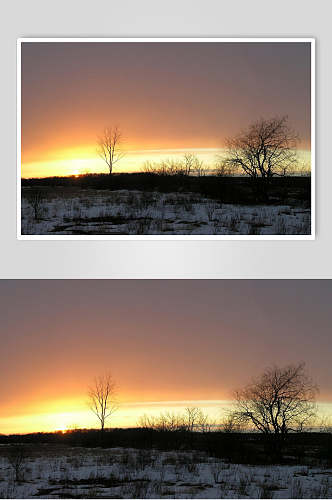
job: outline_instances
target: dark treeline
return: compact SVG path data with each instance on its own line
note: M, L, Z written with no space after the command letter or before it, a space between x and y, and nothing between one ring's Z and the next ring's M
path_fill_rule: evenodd
M51 188L66 189L94 189L156 191L165 193L170 192L193 192L225 203L248 204L266 203L277 204L283 203L293 205L302 205L306 208L310 208L311 196L311 177L294 176L278 177L272 178L269 182L268 198L262 195L265 190L264 180L240 176L236 177L211 175L197 176L175 175L163 175L142 172L140 173L123 173L110 175L106 174L88 174L77 176L22 179L22 188L37 188L46 191Z
M37 433L21 435L0 435L0 445L6 445L23 444L27 446L57 446L88 447L92 448L101 446L105 448L120 447L142 449L157 449L162 451L173 450L191 450L204 451L210 455L233 463L260 464L271 464L275 463L290 464L314 464L332 467L332 434L324 432L314 432L289 434L285 442L282 455L275 455L273 446L274 442L272 438L258 433L231 433L218 431L212 432L160 431L150 429L132 428L130 429L106 429L101 442L100 431L91 429L82 429L50 433Z

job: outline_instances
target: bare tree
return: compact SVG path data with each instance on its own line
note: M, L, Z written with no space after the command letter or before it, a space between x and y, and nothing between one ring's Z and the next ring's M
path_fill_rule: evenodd
M183 162L183 173L188 176L198 171L201 172L203 167L203 163L195 154L191 153L187 153L184 155Z
M177 160L173 158L167 158L167 159L160 162L162 175L185 175L185 171L184 166L181 160Z
M137 422L138 427L145 429L157 429L158 427L158 421L156 417L152 416L148 416L147 414L143 414L143 416L139 417L138 421Z
M161 176L187 175L186 170L185 164L179 160L176 160L172 158L167 158L159 162L155 162L147 161L143 164L141 171L148 174L153 174Z
M220 427L222 431L229 434L230 433L235 433L240 432L242 431L241 422L242 419L237 417L236 413L234 412L230 411L225 414L220 423Z
M168 158L164 159L159 162L145 161L141 169L141 171L147 174L153 174L161 176L188 176L194 174L198 176L202 176L205 172L205 168L203 162L195 155L191 153L187 153L182 160L172 158Z
M107 165L109 170L109 174L111 175L113 170L114 165L118 162L123 158L125 154L123 150L121 150L121 144L123 140L122 132L120 130L118 126L113 127L109 127L104 129L104 133L98 140L98 148L97 150L100 157L105 161Z
M225 161L225 158L220 155L216 155L214 172L217 177L232 177L240 170L237 168L228 161Z
M162 413L157 417L144 414L138 421L138 426L144 428L171 432L186 431L193 433L195 430L203 433L211 431L212 424L210 422L207 415L200 409L196 407L187 407L184 414L178 414L168 411Z
M138 425L143 428L147 428L165 432L173 432L182 431L187 429L185 418L181 415L173 412L167 411L157 416L149 416L145 414L138 420Z
M320 430L318 431L321 432L328 433L332 433L332 415L322 415L317 423L316 429Z
M206 171L205 165L203 160L200 160L196 157L194 165L194 171L197 177L201 177L205 175Z
M99 420L102 433L104 430L106 421L118 408L116 397L116 385L111 375L108 373L95 378L93 386L90 387L88 392L90 408Z
M157 167L156 163L149 161L151 160L146 160L142 166L141 168L141 172L147 174L156 174L157 172Z
M286 176L290 170L297 164L297 151L298 137L290 127L287 122L287 116L279 118L277 117L267 120L261 119L250 125L248 130L241 133L237 136L226 141L227 149L227 154L223 165L242 171L246 175L256 180L262 179L261 185L266 196L266 187L273 176Z
M235 422L251 426L262 433L283 436L292 431L302 430L316 415L317 411L315 401L318 389L306 372L304 362L282 368L277 367L267 368L262 375L244 388L235 393L236 406L233 416Z
M185 175L189 175L188 176L193 172L195 164L196 157L195 156L193 153L188 153L184 155L184 162L183 160L184 165L184 169Z
M186 407L185 410L184 423L185 421L185 428L190 432L196 431L204 433L210 432L213 424L210 421L208 415L203 412L200 408L194 407Z
M179 415L169 411L165 411L167 412L162 413L156 422L156 429L159 430L163 431L174 432L182 430L184 430L184 425L183 418Z
M29 194L28 201L33 210L35 220L39 220L41 216L43 203L43 198L42 194L40 190L35 190L37 191L33 191Z
M200 409L196 407L189 407L185 408L185 424L186 428L189 432L193 432L197 425L202 413Z
M195 154L191 153L184 154L183 167L184 174L190 176L188 175L194 174L199 177L205 175L205 168L203 160L200 160Z
M25 463L28 457L27 452L27 448L22 445L11 445L8 450L7 457L8 461L14 472L15 476L15 481L18 482L23 480L24 474Z
M211 421L207 414L206 414L202 411L200 411L200 413L198 417L197 426L198 431L204 433L212 432L213 429L216 429L216 423L213 421Z

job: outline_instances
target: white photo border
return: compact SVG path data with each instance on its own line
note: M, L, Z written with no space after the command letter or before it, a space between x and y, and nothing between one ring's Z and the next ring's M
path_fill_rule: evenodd
M67 38L63 37L55 38L23 38L17 38L17 168L17 240L24 240L141 240L234 240L315 240L316 222L316 201L315 197L316 183L316 153L315 149L316 133L316 99L315 82L316 68L315 49L316 41L314 37L303 38L299 37L290 38L280 37L235 38L195 37L169 37L157 38L153 37L143 38L132 37L128 38L119 37L105 38ZM152 42L165 43L190 43L194 42L207 43L296 43L310 43L311 49L311 234L307 235L21 235L21 228L21 49L22 43L51 43L108 43L134 43Z

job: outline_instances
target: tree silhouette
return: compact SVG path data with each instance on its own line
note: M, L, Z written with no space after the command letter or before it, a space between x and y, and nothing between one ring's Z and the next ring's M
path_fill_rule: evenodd
M233 415L236 421L243 424L251 425L257 430L265 434L271 434L283 436L292 431L302 430L316 415L316 408L315 399L318 389L306 372L304 362L282 368L277 367L267 368L260 377L254 380L243 389L235 392L236 407Z
M104 129L104 133L98 140L98 148L97 150L100 157L105 161L107 165L109 170L109 174L111 175L113 171L113 166L123 158L125 154L121 149L121 144L123 139L122 134L118 126L113 127L109 127Z
M219 164L224 170L231 169L241 172L255 180L261 179L259 184L265 197L267 194L267 187L273 176L286 176L297 163L297 149L298 137L287 123L287 116L279 118L277 117L267 120L261 119L249 126L248 130L241 133L237 136L226 141L227 151L226 156L222 165Z
M116 386L111 374L105 374L95 378L93 386L89 388L89 393L88 391L90 408L99 420L102 433L104 430L106 421L118 408L116 400Z

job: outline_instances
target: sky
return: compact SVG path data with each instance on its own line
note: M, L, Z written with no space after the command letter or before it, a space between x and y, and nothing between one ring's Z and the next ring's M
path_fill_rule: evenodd
M331 326L332 280L0 280L1 349L0 390L1 399L0 433L60 430L73 427L97 427L98 423L88 407L87 391L96 376L110 370L116 383L119 408L110 424L114 426L134 426L142 414L157 415L166 409L177 412L188 406L199 406L217 421L231 404L234 390L241 388L268 366L305 362L309 373L320 388L319 401L324 413L332 414L332 373L330 366L332 345Z
M21 63L22 137L22 176L69 175L105 171L107 167L96 153L97 141L105 127L119 125L124 137L123 148L127 154L117 165L115 171L131 171L140 170L145 160L156 160L167 157L177 158L187 151L193 151L208 164L213 163L216 154L222 152L226 138L235 135L257 119L288 115L289 124L301 137L299 148L302 154L309 152L310 143L310 43L204 43L200 42L186 43L117 42L113 43L41 43L23 42Z

